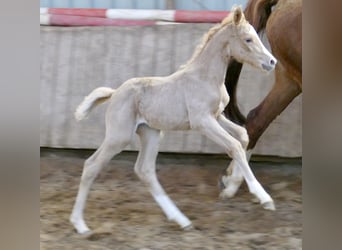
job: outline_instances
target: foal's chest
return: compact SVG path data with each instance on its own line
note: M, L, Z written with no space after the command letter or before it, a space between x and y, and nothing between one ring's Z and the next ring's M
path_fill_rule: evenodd
M196 114L194 113L203 114L210 114L216 117L222 113L229 100L229 97L226 91L224 84L219 85L203 84L204 85L199 84L196 89L194 89L186 94L186 100L189 111L189 113Z

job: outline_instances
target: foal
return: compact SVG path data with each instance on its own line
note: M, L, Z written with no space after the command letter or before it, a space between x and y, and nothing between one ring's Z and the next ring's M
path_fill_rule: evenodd
M134 133L138 134L140 141L140 150L134 169L139 178L146 184L150 192L169 220L173 220L182 228L191 227L191 222L177 207L165 192L157 179L155 168L161 130L197 130L223 147L227 153L241 170L246 181L250 192L255 195L265 208L274 209L273 200L256 179L251 170L246 159L245 150L248 143L248 136L246 130L226 119L222 113L229 100L224 83L224 77L229 58L233 57L242 62L246 62L266 71L272 70L275 66L276 60L262 44L253 28L245 19L241 8L237 7L219 24L210 29L208 33L204 35L202 43L196 49L191 59L174 74L164 77L133 78L128 80L115 90L110 88L103 87L93 90L78 107L75 114L76 119L80 120L86 117L92 108L99 103L110 99L106 114L106 133L104 141L94 154L85 161L78 193L70 219L79 234L90 231L83 218L85 204L91 185L101 169L117 154L123 150L130 142Z

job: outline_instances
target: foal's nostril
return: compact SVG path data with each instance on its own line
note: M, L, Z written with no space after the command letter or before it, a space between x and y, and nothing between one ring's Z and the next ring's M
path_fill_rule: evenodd
M275 61L272 59L271 58L270 63L271 65L275 65Z

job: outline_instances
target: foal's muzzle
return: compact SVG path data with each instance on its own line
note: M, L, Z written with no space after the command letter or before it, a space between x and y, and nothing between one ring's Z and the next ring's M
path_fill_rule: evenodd
M264 63L262 64L262 68L267 71L270 71L274 69L277 62L278 61L274 58L275 59L270 59L268 63Z

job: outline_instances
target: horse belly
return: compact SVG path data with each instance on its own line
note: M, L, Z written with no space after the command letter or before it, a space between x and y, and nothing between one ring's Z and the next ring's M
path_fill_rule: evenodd
M160 93L159 95L154 95L152 96L148 95L144 97L139 106L139 112L141 117L143 117L147 124L152 127L157 129L164 130L186 130L190 129L189 120L185 103L183 99L179 96L173 95L174 96L166 95L165 96Z
M190 128L189 121L188 116L187 118L186 112L173 112L176 111L171 108L172 107L167 107L159 106L158 108L156 107L151 107L146 109L142 114L142 116L148 125L151 127L162 130L186 130Z

